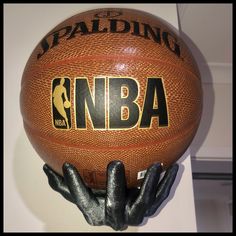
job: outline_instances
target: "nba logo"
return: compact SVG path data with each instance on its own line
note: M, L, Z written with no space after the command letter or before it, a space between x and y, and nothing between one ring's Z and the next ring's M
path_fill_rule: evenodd
M71 109L70 94L70 80L71 79L62 77L63 78L57 78L53 79L52 84L52 97L51 95L52 101L52 114L53 124L56 129L62 129L67 130L71 128L71 114L70 107Z

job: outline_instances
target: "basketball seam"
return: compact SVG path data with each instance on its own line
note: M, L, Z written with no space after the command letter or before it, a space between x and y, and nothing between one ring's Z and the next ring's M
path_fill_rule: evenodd
M180 70L183 70L182 67L183 66L178 66L175 64L170 63L159 59L153 59L144 57L130 56L126 56L104 55L92 56L92 55L90 56L83 56L70 58L52 63L44 64L46 65L35 64L35 66L39 67L48 68L69 62L69 63L75 61L93 60L100 61L115 59L118 60L139 60L146 62L150 62L155 64L156 62L168 65L172 67L174 67ZM199 79L199 77L191 71L185 68L184 69L184 70L188 72L198 79Z
M31 133L45 140L62 145L67 147L71 147L76 148L90 150L105 150L103 151L112 150L127 150L135 148L143 148L156 145L159 143L163 143L168 141L169 140L179 138L177 137L182 136L190 131L194 125L199 122L199 119L197 119L195 123L194 121L191 126L187 129L179 134L170 138L166 138L164 141L162 140L159 142L154 142L147 144L143 145L141 144L130 146L122 146L116 147L112 146L108 147L92 147L94 146L85 147L76 145L66 144L62 142L60 142L54 138L52 139L53 138L48 139L41 135L30 127L24 120L24 125L25 129L31 130ZM86 146L88 146L87 144Z

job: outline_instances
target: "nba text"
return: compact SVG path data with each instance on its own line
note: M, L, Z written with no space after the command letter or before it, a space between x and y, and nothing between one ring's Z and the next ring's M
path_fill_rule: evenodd
M103 78L99 77L94 79L92 87L87 78L75 78L74 83L75 90L74 105L76 129L87 129L87 123L89 120L94 129L128 129L136 127L141 128L152 128L152 118L158 118L158 124L160 127L164 127L168 126L168 115L167 102L162 78L147 78L146 83L145 92L142 92L144 97L140 97L140 84L133 78L121 77L113 77Z

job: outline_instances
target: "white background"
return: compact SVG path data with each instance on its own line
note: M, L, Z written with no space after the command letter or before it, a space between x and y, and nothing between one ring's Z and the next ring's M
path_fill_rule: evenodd
M80 211L72 204L63 199L59 194L50 189L45 175L42 169L43 163L32 147L25 134L22 123L22 119L19 107L19 98L21 77L26 63L33 49L46 33L59 23L71 16L80 12L96 8L118 6L116 7L134 8L146 11L162 18L178 29L177 10L175 4L121 4L119 5L89 4L6 4L4 6L4 231L9 232L32 231L36 232L65 231L89 232L92 231L114 231L110 228L105 226L97 227L93 227L88 225ZM164 203L155 216L145 220L141 226L137 227L130 227L125 231L196 231L196 226L193 195L190 159L188 152L179 161L181 164L177 179L169 197Z

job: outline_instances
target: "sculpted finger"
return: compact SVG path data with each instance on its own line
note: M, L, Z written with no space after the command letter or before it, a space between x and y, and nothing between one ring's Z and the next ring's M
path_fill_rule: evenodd
M64 181L64 178L55 172L46 164L43 167L43 169L48 178L48 182L52 189L58 192L65 198L71 202L74 203L74 201L67 186Z
M84 209L89 209L95 203L97 203L96 199L90 188L87 187L83 181L79 173L75 167L71 164L67 163L64 163L63 167L63 171L64 177L69 189L71 194L79 208Z
M76 168L72 165L68 163L63 164L63 169L64 177L66 181L71 194L74 199L77 206L80 209L84 216L87 222L92 225L103 225L105 221L105 211L103 201L99 201L93 193L91 189L85 185L79 173Z
M156 163L149 168L145 176L145 178L137 198L134 202L129 208L129 224L136 225L141 223L145 214L145 213L153 203L155 199L155 197L157 190L159 178L162 171L162 167L160 163Z
M178 164L174 164L168 169L167 170L163 178L159 184L158 186L158 190L156 196L156 198L153 204L150 208L146 213L145 216L149 216L153 215L162 203L169 195L171 188L174 182L179 168Z
M141 201L149 205L149 203L155 199L157 189L160 176L160 175L162 171L162 166L160 163L156 163L150 167L147 172L145 176L145 178L141 188L140 193L138 197L137 201Z
M106 212L105 210L106 218L106 223L116 230L122 229L124 226L124 216L125 206L126 188L126 184L125 171L123 163L119 161L114 161L110 163L109 164L107 170L107 194L105 202L106 206Z

